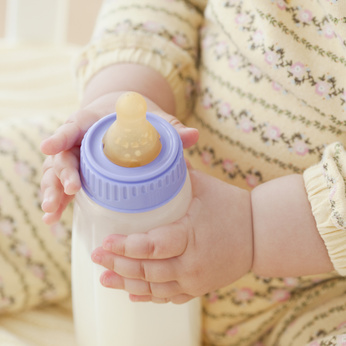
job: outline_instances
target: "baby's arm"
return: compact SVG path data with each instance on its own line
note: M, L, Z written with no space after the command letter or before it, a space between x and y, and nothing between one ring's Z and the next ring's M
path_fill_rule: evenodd
M268 182L258 186L252 192L253 227L254 241L254 251L253 270L256 274L267 277L291 277L324 273L332 271L333 267L327 252L326 247L317 229L316 224L307 195L302 175L289 175Z
M316 227L301 175L291 175L268 182L255 189L252 193L252 204L248 192L194 170L190 170L194 196L193 200L186 216L176 223L155 229L145 234L135 234L130 236L114 235L106 238L102 248L96 249L92 255L93 261L109 269L100 277L104 286L127 290L134 301L151 301L160 302L170 301L180 303L230 284L238 279L252 269L258 275L272 277L298 276L330 272L333 268L322 239Z

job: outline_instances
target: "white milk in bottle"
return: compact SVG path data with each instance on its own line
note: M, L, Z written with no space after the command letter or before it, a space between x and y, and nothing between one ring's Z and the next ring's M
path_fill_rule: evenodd
M110 234L128 234L147 231L153 228L176 221L185 215L192 198L191 185L184 158L181 140L175 129L168 123L157 116L146 112L145 100L137 93L128 93L121 96L118 100L115 113L103 118L92 126L84 137L81 148L80 169L82 188L76 196L74 212L72 243L72 291L74 319L77 341L80 346L198 346L200 342L200 300L197 298L181 305L131 302L126 292L103 287L98 279L105 268L91 262L91 254L94 249L102 245L103 240Z

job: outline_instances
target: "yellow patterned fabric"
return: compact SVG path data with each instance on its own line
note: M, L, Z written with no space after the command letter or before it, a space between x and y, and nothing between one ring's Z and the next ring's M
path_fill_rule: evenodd
M71 61L78 51L76 48L64 48L0 45L0 209L0 345L9 346L47 346L74 345L74 339L70 299L71 284L70 271L71 230L72 210L71 205L59 223L51 227L43 224L42 217L40 189L41 169L44 157L40 152L39 147L41 141L55 130L79 105L71 68ZM64 302L68 305L54 307L50 305Z
M346 170L345 146L346 142L346 104L345 71L346 3L342 0L243 0L109 0L104 2L92 41L81 53L76 63L77 78L81 91L92 76L105 66L121 62L132 62L147 65L159 71L169 82L176 98L178 115L187 125L199 128L200 141L185 153L195 167L223 180L249 190L263 182L292 173L304 174L305 185L317 225L336 271L329 274L295 278L263 278L250 273L230 286L208 294L203 299L203 341L205 345L273 345L340 345L345 338L346 328L345 188ZM58 127L79 106L70 73L69 61L75 52L46 49L0 49L0 313L0 345L73 345L71 308L28 310L39 306L64 301L70 297L70 243L72 214L70 206L59 223L53 227L44 226L41 219L39 183L43 158L38 148L41 140Z
M261 0L211 0L207 1L157 0L106 0L96 26L94 36L77 61L77 75L81 90L95 73L107 65L123 62L132 62L146 65L160 72L171 85L178 106L177 115L189 126L198 128L200 133L198 144L185 153L195 167L223 180L249 190L268 180L293 173L304 174L307 192L318 227L336 271L325 275L296 278L264 278L249 274L232 285L204 297L204 344L209 345L335 345L341 342L346 329L345 277L346 255L346 196L345 192L346 162L344 147L346 143L346 2L341 0Z

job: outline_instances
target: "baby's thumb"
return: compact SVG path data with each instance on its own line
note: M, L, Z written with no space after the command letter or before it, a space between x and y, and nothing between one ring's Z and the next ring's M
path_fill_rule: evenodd
M187 127L179 121L176 117L172 116L167 116L166 119L177 131L180 136L181 139L183 144L183 148L185 149L190 147L197 143L199 137L199 133L197 129L193 128Z

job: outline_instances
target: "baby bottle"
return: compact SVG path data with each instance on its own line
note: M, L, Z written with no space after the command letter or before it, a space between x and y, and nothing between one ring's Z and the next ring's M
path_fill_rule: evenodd
M79 346L196 346L200 344L200 300L196 298L184 304L157 304L150 302L135 303L130 301L127 292L103 287L98 279L105 268L91 262L91 254L94 249L102 245L103 240L110 234L128 234L147 231L156 227L176 221L185 215L192 198L191 185L184 158L182 145L179 135L169 123L157 116L147 112L144 97L132 92L121 95L116 106L116 113L106 116L93 125L85 135L81 145L80 170L82 188L76 195L74 210L72 245L72 289L74 320L77 340Z

